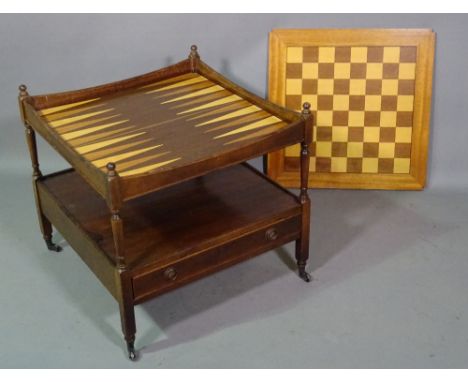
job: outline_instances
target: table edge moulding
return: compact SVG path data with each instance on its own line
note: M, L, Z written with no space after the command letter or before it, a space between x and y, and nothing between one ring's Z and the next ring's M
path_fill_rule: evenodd
M122 328L130 360L137 358L134 344L136 330L134 306L142 302L204 276L292 241L296 241L296 258L299 276L309 282L311 277L305 270L309 248L310 202L308 195L309 153L313 124L310 105L305 103L302 113L293 112L256 96L230 81L204 63L193 44L188 59L162 69L125 80L80 90L44 95L30 96L25 85L19 86L19 108L26 135L33 171L33 187L40 229L48 249L59 252L62 248L52 241L52 225L58 230L119 304ZM245 162L295 143L300 143L300 193L296 196ZM36 133L40 134L73 168L43 176L39 167ZM94 122L117 117L126 119L90 127ZM117 141L127 139L124 146L120 142L118 155L109 156ZM125 125L132 118L141 122L144 117L146 125ZM140 153L159 150L164 145L172 149L150 155ZM154 159L170 152L173 159ZM144 141L133 136L146 133ZM161 100L161 94L176 98ZM147 104L158 98L160 105ZM179 134L181 129L187 129L187 136ZM122 149L133 145L132 153ZM154 144L154 139L160 139L161 144Z

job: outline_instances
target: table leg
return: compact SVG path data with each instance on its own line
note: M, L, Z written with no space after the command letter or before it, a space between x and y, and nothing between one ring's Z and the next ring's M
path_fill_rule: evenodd
M298 267L298 271L300 278L307 282L311 282L311 276L305 269L307 261L309 257L309 241L310 219L310 200L308 194L308 187L309 165L310 159L309 144L311 143L312 129L312 120L310 112L310 104L304 102L302 114L306 122L305 125L304 140L301 144L300 161L300 201L302 209L301 237L296 242L296 254L295 252Z
M30 154L33 170L33 186L35 201L39 222L39 226L43 236L45 242L48 249L52 251L60 252L63 249L58 245L53 243L52 238L52 226L50 222L43 213L37 188L37 181L43 176L39 168L36 139L34 130L30 126L26 125L26 138Z
M127 347L128 356L130 360L134 361L137 357L137 353L134 346L136 330L132 285L131 278L118 269L117 274L118 290L120 291L118 300L120 312L122 330Z

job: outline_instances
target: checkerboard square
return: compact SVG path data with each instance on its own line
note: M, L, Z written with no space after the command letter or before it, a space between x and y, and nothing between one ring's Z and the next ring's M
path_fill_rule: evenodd
M364 122L365 126L379 127L380 123L380 112L378 111L372 112L374 111L365 111L365 118Z
M318 62L318 47L303 47L303 61L304 63L315 62L315 63Z
M318 77L318 64L316 63L303 63L302 66L302 78L307 79L317 79Z
M319 49L319 53L318 60L320 63L333 63L335 58L335 47L320 47Z
M318 112L317 113L317 126L332 126L333 122L333 112L331 111L320 111Z
M350 78L355 79L364 79L366 78L367 66L365 63L351 63L350 66Z
M415 79L415 72L416 64L414 63L401 63L399 66L399 79Z
M406 62L415 63L416 59L417 51L415 46L404 46L400 47L400 57L399 61L404 63Z
M364 111L365 109L365 96L361 95L355 96L357 95L351 95L349 98L349 106L351 111ZM396 106L396 101L395 103L395 108Z
M399 75L399 64L395 63L388 63L384 62L383 65L383 79L398 79Z
M318 95L317 100L317 107L320 111L325 110L331 110L335 109L334 106L334 100L335 96L331 95Z
M335 63L334 69L335 79L350 79L351 75L351 64L349 63Z
M334 110L341 111L345 111L349 110L349 98L351 98L347 95L334 95L333 98L333 104L332 106Z
M410 158L411 156L411 144L409 143L395 143L395 158Z
M397 112L391 111L382 111L380 114L380 126L384 128L390 128L390 127L394 128L396 125Z
M367 65L366 74L366 78L369 79L382 79L383 75L383 64L381 63L368 63Z
M361 173L362 171L362 158L348 158L347 161L347 172L350 173Z
M363 149L363 157L367 158L376 158L378 157L379 145L377 142L373 143L369 142L364 142Z
M363 134L364 128L363 126L349 126L348 136L349 142L363 142L364 136L364 132Z
M393 127L381 127L380 130L380 142L389 142L391 143L395 141L395 128Z
M411 143L412 139L412 129L407 127L396 127L395 136L395 141L399 143Z
M378 127L364 126L364 141L367 142L374 142L378 143L380 139L380 128Z
M394 164L393 173L398 174L406 174L410 172L410 159L408 158L395 158L394 160Z
M342 95L346 95L349 94L350 88L350 81L345 79L335 79L334 82L334 94Z
M331 160L331 171L334 172L341 172L343 173L347 171L347 158L337 157L332 157Z
M334 77L334 63L319 63L318 66L318 74L319 78L324 78L333 79Z
M318 126L316 130L317 130L317 141L321 143L321 142L330 141L332 140L332 127L330 126Z
M347 156L350 158L362 158L363 156L363 142L348 142L347 149Z
M349 94L352 95L365 95L366 89L366 80L356 79L351 79L350 82L350 87Z
M398 91L399 95L413 95L414 93L415 85L415 81L413 80L400 80L399 82Z
M376 158L363 158L362 161L362 172L365 173L377 173L378 171L378 159Z
M382 90L382 80L379 80L376 79L372 80L367 80L366 83L366 95L380 95Z
M388 47L384 47L383 58L383 62L386 63L398 63L400 59L400 47L390 47L386 46Z
M298 79L287 79L286 82L286 91L288 95L300 95L302 92L302 80Z
M317 145L316 150L316 156L319 157L331 157L332 151L332 142L319 142L321 143Z
M323 172L325 173L330 172L331 168L331 158L329 157L324 158L322 157L317 157L316 160L316 172L320 172L319 173Z
M411 96L405 96L401 95L398 97L397 106L397 110L400 111L408 112L413 111L414 100L414 96L410 95Z
M286 102L285 104L287 108L294 110L300 110L302 97L301 95L287 95L286 98Z
M389 173L387 174L393 173L394 165L394 159L392 158L378 158L378 172L381 173Z
M398 80L390 79L386 79L382 80L382 95L398 95Z
M287 62L290 63L302 63L303 61L303 48L301 47L288 47L287 50Z
M332 129L332 140L335 142L347 142L348 140L348 126L333 126Z
M398 97L396 96L382 96L381 104L382 108L382 111L396 111L397 109L397 101Z
M317 90L318 94L325 95L333 95L334 87L334 80L332 79L319 79L318 82L318 88Z
M339 46L341 47L335 47L335 57L334 62L341 63L349 63L351 59L351 47L343 46Z
M379 158L394 158L395 154L395 143L389 142L380 142L379 145Z
M413 117L413 113L411 112L404 112L402 111L397 113L397 119L396 126L399 127L412 127Z
M347 155L347 142L332 142L332 156L335 157L346 157Z
M365 98L365 110L372 111L377 111L381 110L381 96L371 95L366 95Z
M317 94L318 86L318 81L315 79L306 79L302 80L302 93L305 94ZM301 104L301 108L302 110L302 106Z
M365 112L363 111L350 111L348 117L348 122L350 127L359 127L364 126L365 118Z
M384 48L380 46L371 46L367 48L367 62L372 63L380 63L384 60L383 59Z
M333 125L336 126L348 126L348 111L333 111Z
M351 47L351 62L354 63L366 63L367 61L367 47Z
M288 63L286 66L286 74L287 78L292 79L298 79L302 78L303 75L302 70L302 64L298 63Z

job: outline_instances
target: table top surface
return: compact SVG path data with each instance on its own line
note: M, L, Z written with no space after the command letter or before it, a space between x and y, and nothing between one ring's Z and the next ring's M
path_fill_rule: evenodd
M198 73L187 73L164 80L103 96L43 109L38 112L41 118L51 130L55 132L60 139L93 166L105 172L108 162L115 163L120 177L126 177L169 170L212 157L216 157L247 144L251 144L279 131L289 126L287 122Z

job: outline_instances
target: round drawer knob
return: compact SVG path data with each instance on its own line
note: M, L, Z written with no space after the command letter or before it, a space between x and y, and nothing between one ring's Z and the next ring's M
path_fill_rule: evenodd
M265 236L267 240L272 241L276 240L278 237L278 233L276 229L275 228L271 228L266 231Z
M164 277L168 280L174 281L177 277L177 272L174 268L170 267L171 268L167 268L164 272Z

